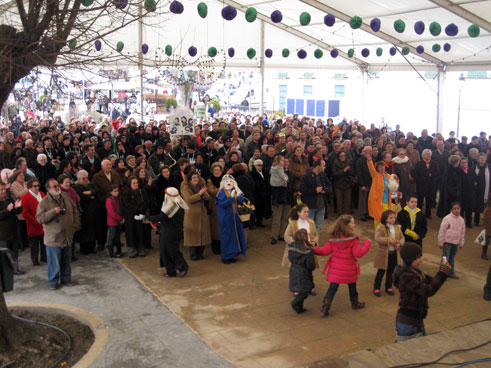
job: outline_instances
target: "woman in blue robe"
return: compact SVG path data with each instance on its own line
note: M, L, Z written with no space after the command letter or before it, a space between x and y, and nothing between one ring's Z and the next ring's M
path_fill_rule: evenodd
M236 262L236 258L241 254L245 256L247 247L245 237L242 221L240 219L237 206L245 201L243 194L238 187L234 179L231 175L224 175L221 182L220 189L215 199L218 210L219 228L221 247L221 258L223 263L228 264Z

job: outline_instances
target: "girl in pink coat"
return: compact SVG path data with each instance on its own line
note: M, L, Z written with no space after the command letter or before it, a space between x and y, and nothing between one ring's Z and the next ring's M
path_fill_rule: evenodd
M356 258L360 258L367 253L370 248L371 244L370 240L366 239L360 245L360 238L354 233L355 223L354 218L350 215L341 215L336 221L329 232L329 236L330 240L322 247L318 247L314 248L315 254L325 256L332 254L325 266L323 273L327 273L327 281L331 282L324 299L321 311L321 316L327 316L335 294L338 290L339 284L348 284L351 303L354 310L364 308L365 302L359 302L356 284L360 271L360 267Z

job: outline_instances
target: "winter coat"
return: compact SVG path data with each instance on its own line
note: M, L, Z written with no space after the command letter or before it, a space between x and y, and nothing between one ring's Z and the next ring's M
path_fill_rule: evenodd
M313 280L312 271L315 269L314 250L302 242L293 242L287 246L288 254L288 258L291 264L289 272L289 289L291 292L306 293L310 292L315 286Z
M416 182L416 193L418 196L433 197L435 196L440 177L440 172L438 164L435 160L431 160L428 168L424 160L423 160L417 163L415 167L413 172L413 176Z
M135 190L128 189L128 190L124 192L121 198L123 210L123 216L125 220L130 222L135 221L134 218L135 215L145 215L149 207L149 201L145 191L141 189Z
M403 193L404 201L408 195L415 192L415 184L411 173L413 169L413 165L407 156L402 160L398 157L393 158L394 166L394 173L398 176L399 182L399 191Z
M38 180L39 180L40 188L41 191L46 192L45 188L45 184L47 180L51 178L55 178L56 174L56 168L52 163L48 162L43 166L37 163L33 168L34 173L35 173Z
M372 160L368 161L368 166L370 173L372 177L372 185L370 189L368 200L368 204L369 214L373 219L380 222L381 216L383 211L382 204L384 189L384 181L382 175L377 172L374 166ZM392 200L390 194L389 195L388 209L392 209ZM384 173L388 179L390 174Z
M61 204L56 201L51 195L46 195L39 204L37 208L36 218L39 223L43 225L44 233L44 243L48 246L64 247L72 244L73 240L73 236L77 226L80 222L79 217L79 213L77 207L66 193L61 192ZM61 209L65 209L65 213L56 214L55 207L60 207Z
M461 203L462 199L462 171L458 166L457 168L451 165L449 165L446 170L442 179L440 197L438 205L437 212L438 217L442 218L446 216L450 211L450 207L451 203L456 202Z
M174 187L179 190L179 188L176 183L172 175L170 175L169 179L164 178L161 174L156 179L152 181L152 185L153 197L155 200L155 207L160 211L162 205L165 198L165 190L169 187Z
M441 248L444 244L444 243L457 244L461 247L463 247L465 242L465 223L464 219L460 216L456 216L451 213L444 217L441 223L438 235L438 244Z
M299 189L301 193L301 198L302 202L306 204L310 208L314 209L319 208L317 202L317 196L322 195L324 207L327 207L328 203L328 191L324 194L318 194L316 191L317 185L317 175L310 169L302 176L300 181L300 185ZM325 173L320 173L319 176L322 187L327 189L331 187L331 183L327 177Z
M282 260L282 267L290 267L291 265L290 261L288 257L288 245L294 242L293 236L298 230L298 225L296 220L290 219L287 227L284 234L284 238L287 245L284 252ZM309 236L309 240L317 244L319 240L314 221L308 218L306 219L309 224L310 231ZM317 256L315 256L316 262L316 266L318 266Z
M249 200L251 204L255 204L255 199L254 195L255 191L255 184L254 179L243 171L242 170L234 173L233 174L239 188L243 193L245 198Z
M293 192L299 191L301 177L307 172L310 167L308 162L308 158L302 155L300 159L296 155L292 155L290 159L288 170L292 173L293 177Z
M333 164L332 168L333 186L336 189L340 189L344 190L352 188L353 184L353 179L355 175L352 163L347 160L343 165L337 158ZM346 166L350 166L349 170L345 172L344 169Z
M423 326L423 318L426 318L428 310L428 297L433 296L445 282L447 275L443 272L439 271L434 278L422 272L409 267L398 265L395 270L394 275L394 285L398 288L400 293L399 304L399 308L396 317L396 321L413 326Z
M215 199L220 189L216 187L210 179L207 179L207 185L208 193L210 196L210 201L208 202L208 206L210 221L211 240L215 240L220 241L219 223L218 214L218 210L215 201Z
M489 196L491 185L491 171L487 163L483 168L479 164L471 169L475 174L477 184L476 191L476 197L475 210L479 213L483 211L486 205ZM486 171L489 174L488 179L487 188L488 190L486 194Z
M462 197L461 208L465 210L473 211L476 206L476 202L477 182L475 173L472 168L468 168L467 173L466 173L461 169L462 187Z
M270 170L270 183L271 187L283 187L285 183L289 182L288 181L288 177L284 170L283 166L279 165L275 165L277 166L272 166Z
M371 246L370 240L365 239L361 245L358 235L350 237L332 238L322 247L315 247L314 250L317 255L323 256L332 255L326 263L323 273L327 273L327 281L339 284L343 284L356 283L360 272L360 267L356 258L361 258L367 253Z
M373 266L378 269L386 270L388 263L388 254L390 245L389 241L390 239L389 232L386 226L382 224L379 224L375 232L375 241L377 245ZM395 240L399 241L401 246L404 244L405 240L400 225L394 225L395 231ZM399 251L395 250L397 255L398 263L400 263Z
M120 197L109 196L106 200L107 223L107 226L119 226L124 219L123 214L123 207L121 202ZM117 205L119 209L119 213L115 210Z
M22 212L22 207L15 207L15 200L8 195L7 197L0 201L0 240L3 241L10 240L17 236L16 216ZM10 211L7 210L7 208L10 203L14 204L14 208Z
M415 220L414 229L411 228L411 220L409 212L405 208L399 212L397 217L397 221L401 226L401 230L404 235L406 242L414 242L420 245L422 244L422 239L426 236L427 232L427 220L425 216L422 211L418 207ZM409 235L406 235L406 230L413 230L420 237L416 241L412 239Z
M266 171L262 170L262 176L255 168L251 171L250 175L253 179L255 183L255 191L254 196L256 203L256 208L260 204L265 205L265 201L267 201L271 191L269 181L269 176Z
M38 200L29 192L25 194L21 197L22 205L22 215L26 222L27 230L27 236L32 237L43 235L44 233L43 227L36 219L37 208L39 204ZM39 193L43 199L46 195L42 192Z
M372 178L368 167L368 163L366 157L362 156L356 161L356 170L358 181L359 186L366 186L368 190L369 189L372 183Z
M194 191L190 184L186 179L181 185L181 196L190 208L185 211L183 230L184 228L184 246L202 246L211 244L211 238L209 218L204 201L209 201L210 197L208 193L205 192L202 196ZM203 188L206 184L202 178L200 177L199 188Z
M81 228L82 230L79 234L79 241L82 243L86 243L95 242L97 238L97 230L100 225L101 221L107 220L100 217L100 210L99 203L97 199L98 187L92 183L86 185L78 184L73 185L73 189L76 191L80 198L81 220ZM91 191L90 195L83 194L86 191Z
M439 176L440 180L442 178L445 171L448 166L449 165L448 160L450 156L449 152L446 150L441 151L443 152L438 151L438 149L436 149L432 151L432 155L430 163L431 166L431 161L435 161L438 165L439 172Z
M486 207L482 215L482 226L484 230L485 228L486 234L486 236L491 236L491 209L490 207Z
M94 175L91 181L94 184L96 184L99 190L96 197L101 205L104 205L106 199L109 194L109 190L110 186L114 184L118 186L121 191L123 184L120 175L114 170L111 171L111 180L108 179L102 170Z

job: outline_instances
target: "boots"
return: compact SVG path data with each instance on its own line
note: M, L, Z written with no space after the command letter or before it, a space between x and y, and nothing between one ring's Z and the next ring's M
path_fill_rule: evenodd
M358 294L354 295L356 296L350 296L351 303L352 305L352 309L355 310L356 310L364 308L366 303L364 302L359 302L358 298Z
M484 245L482 248L482 251L481 258L485 260L489 260L489 259L487 255L487 253L488 245Z
M303 307L303 303L306 298L306 295L304 294L298 294L296 293L294 298L292 302L291 301L291 306L296 313L299 314L303 313L307 310Z
M329 311L333 300L332 298L324 298L323 300L323 304L321 310L321 317L327 316L329 315Z

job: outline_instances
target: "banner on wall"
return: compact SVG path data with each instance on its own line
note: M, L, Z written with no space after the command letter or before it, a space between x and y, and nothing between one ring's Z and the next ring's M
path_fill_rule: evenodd
M170 125L169 130L171 137L175 136L194 135L194 116L190 114L188 115L173 115L169 116Z

